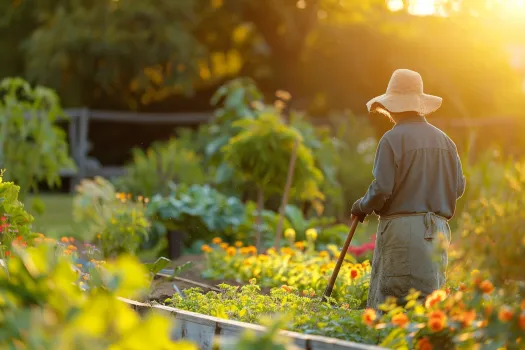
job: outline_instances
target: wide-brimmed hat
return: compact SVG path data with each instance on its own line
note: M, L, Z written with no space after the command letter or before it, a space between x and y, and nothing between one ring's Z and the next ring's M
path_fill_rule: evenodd
M409 112L417 112L422 115L427 115L438 110L442 103L442 98L437 96L430 95L423 93L423 81L421 75L414 71L406 69L397 69L392 75L385 94L375 97L367 103L369 113L373 106L378 103L387 110L392 113Z

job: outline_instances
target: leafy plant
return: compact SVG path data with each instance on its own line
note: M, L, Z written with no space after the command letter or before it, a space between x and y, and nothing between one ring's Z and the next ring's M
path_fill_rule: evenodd
M6 254L10 254L9 249L14 241L25 241L30 240L34 237L31 231L31 225L33 218L30 214L25 211L24 206L18 199L20 187L11 182L4 182L2 177L3 173L0 170L0 254L0 258L5 258Z
M242 131L230 141L223 149L225 159L235 170L240 172L247 183L253 183L257 189L258 197L258 209L261 216L264 209L264 199L266 195L281 193L284 189L290 161L295 144L297 143L295 168L291 196L305 200L319 201L325 198L317 187L323 180L322 173L315 165L311 152L303 143L302 136L294 129L283 123L278 114L269 111L261 113L258 118L252 120L248 119L236 122L235 125L241 127ZM260 229L256 238L258 247L261 248L261 234Z
M505 180L499 182L495 188L488 190L485 194L470 202L468 210L464 212L460 225L461 239L460 244L462 256L462 263L472 267L478 268L489 273L492 280L499 285L510 288L514 281L525 281L525 273L520 262L525 253L525 232L523 228L525 221L525 215L522 209L525 204L525 162L515 162L512 167L505 167ZM479 259L480 256L489 257L485 259Z
M272 248L268 249L267 254L257 254L257 249L253 246L244 246L238 242L233 245L228 245L219 238L215 238L212 245L206 245L202 247L207 259L207 269L202 273L205 278L235 280L245 282L256 277L262 287L278 287L284 284L298 289L310 291L319 296L324 290L335 265L334 257L338 256L339 251L336 246L330 245L327 251L316 252L313 248L315 237L311 237L306 241L299 241L292 243L291 247L284 247L277 251ZM371 268L369 262L355 263L351 255L347 255L343 264L332 295L334 299L346 303L353 308L364 308L367 298Z
M8 169L5 175L5 179L15 181L21 187L20 196L23 200L29 191L38 191L38 184L45 181L50 186L58 186L60 182L59 172L61 168L75 169L74 162L69 156L65 132L55 124L59 119L64 117L58 97L53 90L39 86L33 88L24 80L20 78L5 78L0 83L0 167Z
M348 305L344 304L332 306L328 303L321 302L320 298L312 298L309 291L304 292L292 287L284 285L281 287L272 289L269 294L262 294L254 278L250 283L240 288L223 284L219 285L221 292L209 292L204 295L198 287L185 290L185 299L177 294L165 301L167 304L176 308L209 315L221 318L253 323L261 323L268 317L286 315L291 322L285 325L287 329L304 333L322 335L366 343L375 343L377 331L368 327L361 322L361 311L348 310ZM253 338L249 337L245 341L253 345Z
M92 180L83 180L78 189L73 205L73 213L75 221L81 225L85 241L97 241L105 256L114 256L124 252L133 253L137 251L141 243L148 238L148 230L150 224L145 214L146 210L145 205L148 201L141 198L137 201L133 201L130 195L116 192L112 184L99 176Z
M167 230L179 230L187 234L186 241L188 245L199 239L210 239L217 234L232 240L236 240L237 229L244 219L244 205L237 197L228 197L207 185L180 185L171 187L172 191L169 195L165 197L158 195L153 197L148 206L148 215L154 219L161 222Z
M70 257L56 254L46 243L38 247L23 249L16 249L7 263L7 268L0 268L0 295L2 302L0 306L0 326L3 331L0 337L0 347L14 349L22 345L28 349L121 349L194 350L198 348L185 341L173 342L169 339L171 321L166 317L158 314L148 314L144 318L116 298L119 296L132 297L140 295L147 286L147 270L131 257L119 257L115 262L106 264L103 268L92 270L90 284L91 288L84 290L78 285L78 273L72 267L73 263Z
M118 179L116 185L121 191L139 196L151 197L156 194L167 194L170 190L169 183L182 184L201 184L205 182L205 175L202 169L201 159L193 150L185 149L179 140L174 138L167 141L154 143L146 152L138 148L132 149L133 157L132 162L126 166L126 175Z

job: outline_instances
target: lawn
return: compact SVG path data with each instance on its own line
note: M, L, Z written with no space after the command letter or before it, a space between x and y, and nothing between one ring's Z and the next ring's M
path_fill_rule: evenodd
M68 194L42 194L38 196L43 202L45 206L44 214L36 214L34 210L31 207L31 202L34 197L29 197L25 202L27 210L34 216L33 229L36 232L40 232L44 233L48 236L55 237L66 236L75 236L74 222L72 216L72 210L73 196Z

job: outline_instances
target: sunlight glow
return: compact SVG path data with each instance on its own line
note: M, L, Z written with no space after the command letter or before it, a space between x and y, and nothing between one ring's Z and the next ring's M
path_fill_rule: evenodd
M429 16L431 15L446 16L444 5L451 5L452 12L460 10L462 0L386 0L388 7L391 11L399 11L404 9L407 3L407 12L413 15L420 16ZM507 18L517 17L521 18L525 17L525 0L477 0L484 3L486 7L490 12L497 13ZM473 12L472 15L477 14Z

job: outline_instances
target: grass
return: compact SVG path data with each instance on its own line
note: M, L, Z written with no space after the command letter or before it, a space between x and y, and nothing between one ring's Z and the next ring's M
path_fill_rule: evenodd
M30 196L25 202L27 210L34 216L33 229L34 231L43 233L50 237L75 236L74 222L72 215L72 210L73 196L68 194L42 194L37 197L45 204L44 212L41 214L37 214L31 207L32 199L35 197Z

